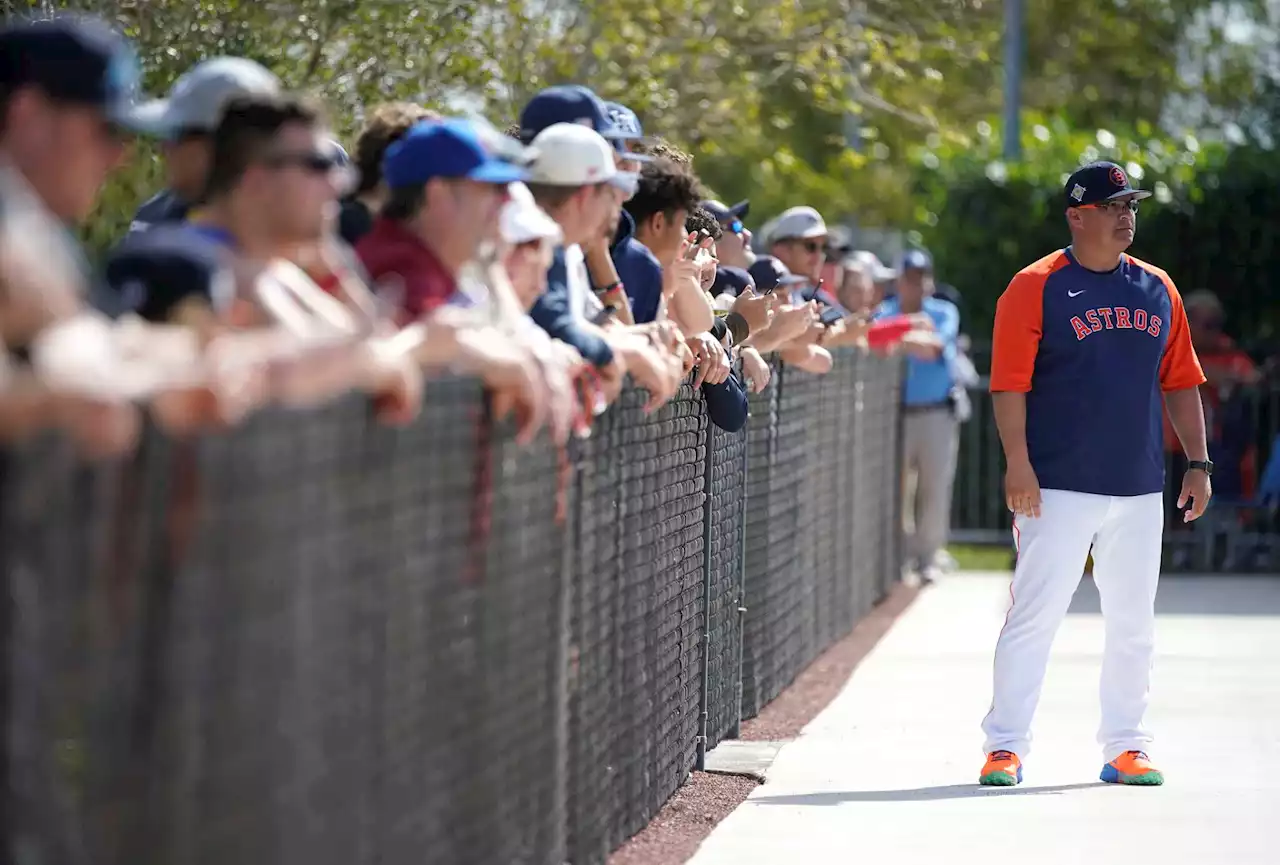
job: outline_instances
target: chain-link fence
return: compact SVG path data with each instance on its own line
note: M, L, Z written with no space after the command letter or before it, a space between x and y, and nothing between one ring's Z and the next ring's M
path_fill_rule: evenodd
M1280 386L1265 380L1259 384L1218 390L1203 389L1210 457L1214 460L1213 495L1208 511L1196 523L1184 524L1176 501L1186 463L1171 427L1165 432L1166 498L1163 567L1170 571L1275 573L1280 570L1280 479ZM952 541L1008 546L1012 552L1011 518L1002 498L1004 459L985 378L981 386L970 391L974 415L962 428L957 474L952 505Z
M6 453L0 461L0 565L6 585L0 615L5 794L0 799L1 860L19 865L259 865L596 863L646 824L713 744L731 735L879 599L897 575L897 436L900 364L848 353L825 378L778 368L769 390L754 399L748 429L733 435L710 426L701 396L690 388L647 417L640 392L625 392L587 440L565 451L543 442L525 448L488 415L482 392L467 380L432 383L423 419L403 430L381 427L358 397L310 412L267 411L229 433L176 442L150 431L136 455L117 464L86 466L52 437Z

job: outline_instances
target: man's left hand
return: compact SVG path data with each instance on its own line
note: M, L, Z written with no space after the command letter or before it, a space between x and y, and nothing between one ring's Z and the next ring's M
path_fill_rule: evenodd
M1184 512L1184 522L1191 522L1202 516L1206 509L1212 494L1210 475L1201 469L1190 469L1185 472L1177 505L1179 509L1184 509L1190 502L1191 508Z

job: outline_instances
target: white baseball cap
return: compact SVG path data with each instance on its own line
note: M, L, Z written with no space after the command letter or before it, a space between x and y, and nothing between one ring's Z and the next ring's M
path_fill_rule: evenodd
M281 82L273 73L254 61L238 57L217 57L202 62L191 68L176 81L167 97L149 102L139 108L140 113L169 134L191 131L211 132L219 125L224 108L233 98L244 95L273 95L281 91Z
M787 209L777 218L769 235L770 244L791 239L811 239L828 235L828 229L820 213L814 208L807 206L798 206Z
M538 206L531 192L524 183L517 182L509 185L507 189L509 197L500 214L499 221L499 228L502 238L508 243L515 245L543 239L557 243L562 237L562 232L557 222Z
M620 172L615 165L615 151L605 139L591 127L576 123L556 123L541 131L529 145L536 155L529 168L529 182L555 186L582 186L607 183L633 195L638 184L638 175L632 172Z

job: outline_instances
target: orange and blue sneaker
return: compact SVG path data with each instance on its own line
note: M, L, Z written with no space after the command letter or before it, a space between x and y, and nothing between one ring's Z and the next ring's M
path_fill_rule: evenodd
M979 784L986 786L1014 786L1023 781L1021 760L1012 751L998 750L988 754L979 778Z
M1099 777L1102 782L1117 784L1152 786L1162 785L1164 781L1162 773L1152 765L1146 753L1138 750L1130 750L1104 765Z

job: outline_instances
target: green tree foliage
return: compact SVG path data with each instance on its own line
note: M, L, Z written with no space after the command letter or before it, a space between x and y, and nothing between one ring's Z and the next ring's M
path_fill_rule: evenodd
M1280 206L1273 193L1280 178L1274 152L1260 147L1202 142L1190 135L1173 138L1157 136L1147 127L1142 135L1072 129L1060 118L1032 117L1023 139L1025 159L1016 165L1001 162L998 134L984 121L958 143L920 148L913 153L916 239L933 252L940 275L962 291L970 330L978 339L989 333L996 300L1017 270L1070 242L1063 214L1063 185L1071 169L1085 162L1103 158L1124 165L1134 183L1156 193L1142 204L1133 254L1167 270L1184 293L1203 288L1215 291L1230 311L1232 330L1246 337L1269 337L1280 331L1280 309L1268 291L1280 253Z
M113 20L137 42L148 91L159 94L198 59L224 54L247 56L269 66L292 87L313 90L328 100L339 134L352 136L367 105L391 98L410 99L455 112L481 111L500 126L514 120L527 97L548 84L580 80L636 109L647 128L693 152L705 181L723 198L752 197L760 220L803 200L834 218L855 217L864 224L900 224L911 219L909 153L919 147L958 147L977 120L998 113L1001 86L1002 2L991 0L657 0L637 4L584 0L57 0L0 0L8 11L83 9ZM1243 61L1200 64L1202 76L1184 81L1178 74L1178 54L1223 49L1222 26L1204 16L1211 0L1027 0L1028 44L1024 99L1031 112L1051 113L1077 128L1156 125L1171 98L1194 86L1210 102L1239 108ZM160 174L155 152L144 149L107 191L93 241L117 236L134 204L157 186ZM1203 39L1183 50L1183 34L1191 23L1199 24ZM1263 0L1233 0L1231 6L1255 10Z

